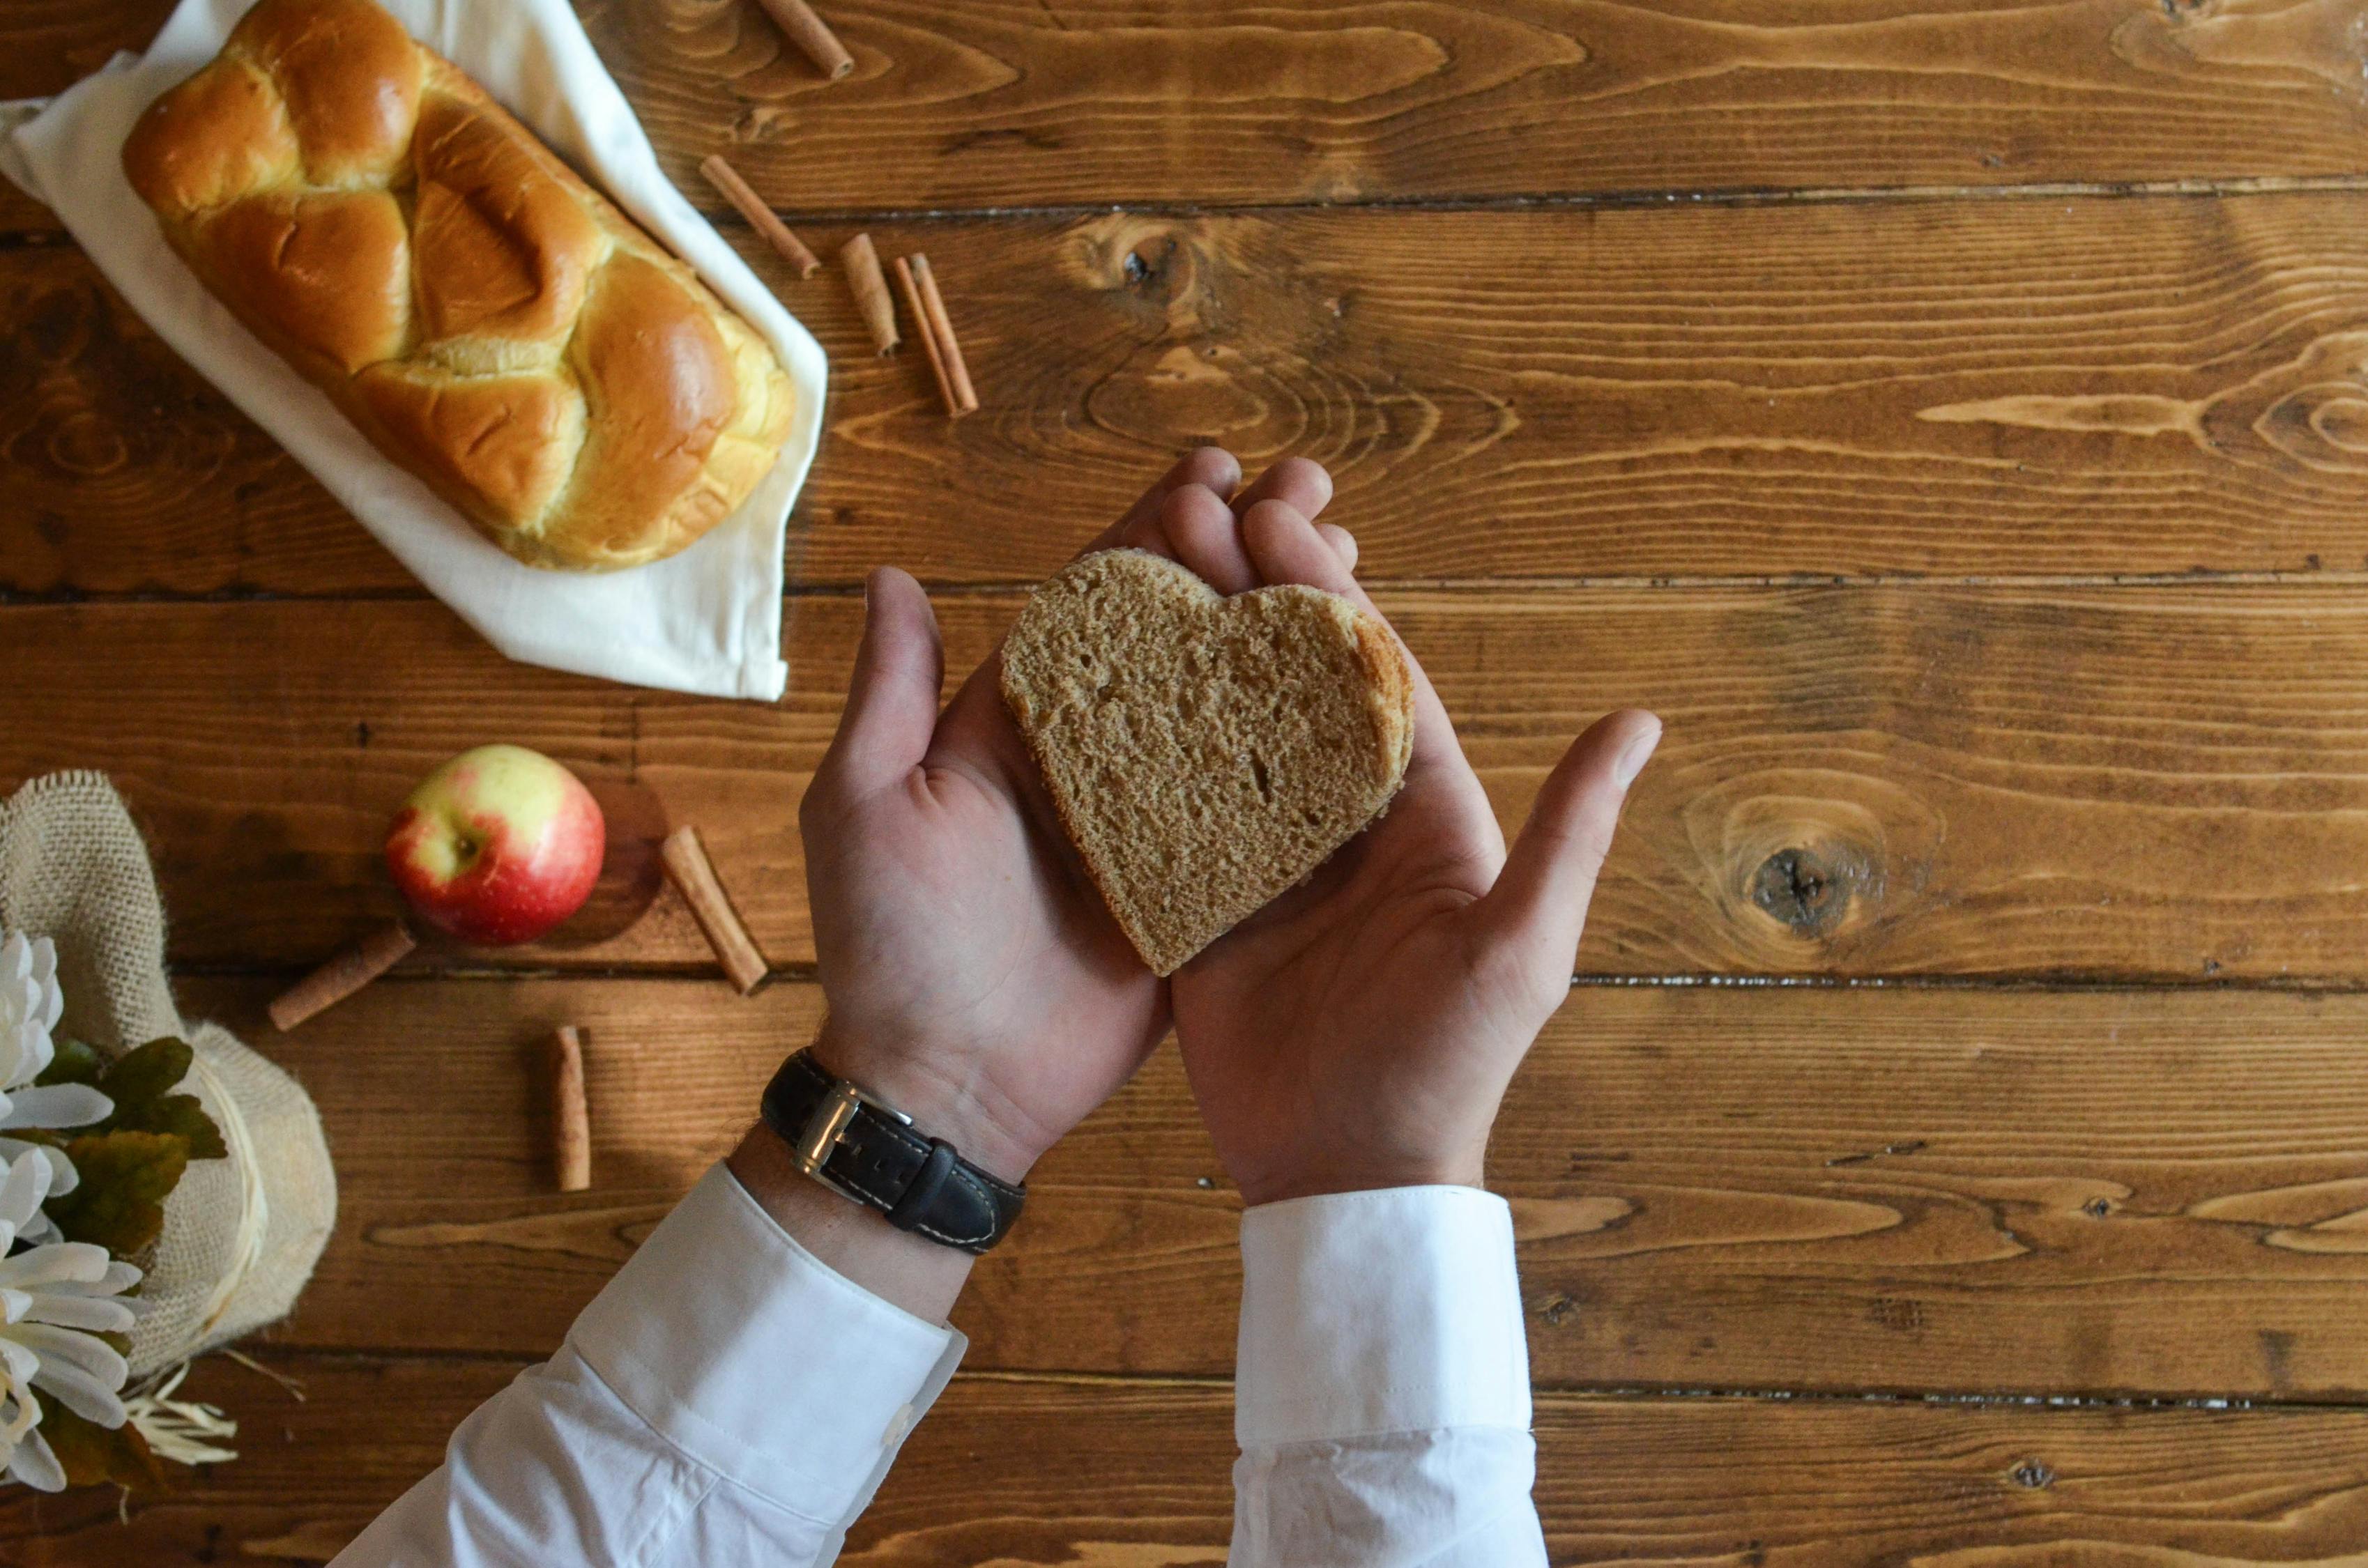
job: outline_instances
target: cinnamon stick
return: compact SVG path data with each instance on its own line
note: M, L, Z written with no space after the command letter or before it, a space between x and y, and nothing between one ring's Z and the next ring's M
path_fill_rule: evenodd
M843 246L839 255L858 305L875 341L879 354L885 355L894 350L900 341L894 319L894 305L874 245L867 233L859 233Z
M946 376L951 389L952 411L957 415L973 412L980 406L973 384L932 270L926 256L916 252L910 258L911 270L915 277L926 313L927 329L937 341L937 347L945 361Z
M715 153L701 161L700 172L768 244L803 279L819 267L820 261L723 156Z
M414 949L416 942L407 926L399 919L371 932L345 948L270 1003L267 1011L277 1028L283 1033L358 992Z
M591 1139L580 1035L577 1028L564 1025L555 1031L551 1047L552 1124L554 1168L558 1187L563 1192L583 1191L590 1186Z
M759 0L762 6L793 43L832 81L841 79L853 70L855 61L828 27L803 0Z
M931 369L950 417L962 413L948 376L945 361L935 334L930 328L913 271L905 256L897 256L892 264L926 353Z
M734 987L744 995L753 991L768 973L768 963L752 941L714 872L695 826L687 824L672 833L662 846L661 859L669 880L685 900Z

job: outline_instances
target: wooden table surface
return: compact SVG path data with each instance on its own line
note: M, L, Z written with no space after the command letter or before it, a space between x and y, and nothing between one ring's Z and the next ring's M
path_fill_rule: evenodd
M1189 443L1326 460L1379 598L1431 670L1502 814L1516 822L1569 733L1611 705L1650 704L1668 723L1601 887L1575 989L1508 1100L1491 1174L1517 1208L1542 1443L1538 1498L1556 1563L2358 1563L2368 1548L2368 149L2358 0L1332 0L826 4L858 69L826 85L747 0L585 0L585 20L676 176L830 351L828 433L792 520L789 696L772 708L636 690L504 663L129 312L40 206L0 195L0 783L64 766L108 771L153 839L185 1010L223 1020L301 1076L321 1103L343 1183L338 1230L297 1313L255 1348L307 1398L217 1358L193 1382L242 1420L244 1457L155 1500L13 1495L0 1514L6 1565L324 1560L427 1467L461 1415L535 1358L745 1120L763 1076L818 1016L795 812L848 679L863 570L895 561L930 585L958 672L989 647L1030 584ZM914 1439L845 1558L865 1567L1220 1564L1227 1530L1236 1202L1168 1053L1040 1166L1029 1220L962 1301L968 1369ZM388 812L433 762L490 738L549 750L595 783L619 839L595 907L559 940L502 957L428 949L356 1002L279 1037L261 1005L305 964L395 909L376 850ZM835 267L797 282L693 172L722 149L825 256L857 230L937 261L985 405L948 423L917 353L874 358ZM53 91L154 35L169 0L9 0L0 24L0 97ZM734 996L655 868L658 839L696 821L777 971L753 1000ZM593 1190L552 1192L533 1051L559 1021L585 1027L598 1137Z

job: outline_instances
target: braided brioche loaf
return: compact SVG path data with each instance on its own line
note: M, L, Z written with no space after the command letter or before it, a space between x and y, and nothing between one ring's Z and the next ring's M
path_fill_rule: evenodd
M757 335L454 66L423 47L371 0L262 0L235 27L219 57L152 105L125 142L122 166L176 251L246 325L325 392L384 453L425 480L510 554L533 566L599 571L649 562L685 548L741 504L774 464L791 415L793 390L772 350Z

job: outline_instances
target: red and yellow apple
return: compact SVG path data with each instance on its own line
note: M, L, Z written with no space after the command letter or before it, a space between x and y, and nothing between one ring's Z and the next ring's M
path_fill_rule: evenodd
M494 744L466 751L435 769L412 793L391 824L384 849L389 870L406 899L425 922L472 945L500 946L530 941L558 926L584 903L598 878L604 856L605 826L599 807L583 783L563 765L525 747Z

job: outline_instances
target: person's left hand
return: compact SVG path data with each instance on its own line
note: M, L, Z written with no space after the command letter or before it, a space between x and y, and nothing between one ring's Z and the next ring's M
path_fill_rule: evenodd
M1543 1024L1566 998L1586 912L1629 786L1658 741L1659 721L1634 709L1607 716L1577 740L1544 782L1527 825L1508 856L1489 801L1419 664L1405 650L1413 689L1414 744L1403 788L1385 813L1294 887L1218 938L1172 976L1171 990L1181 1058L1220 1157L1250 1206L1332 1191L1433 1184L1481 1185L1486 1139L1507 1085ZM1171 555L1223 594L1297 582L1341 595L1379 616L1350 574L1354 541L1312 518L1331 493L1321 467L1292 459L1231 507L1208 495L1181 492L1133 541Z

